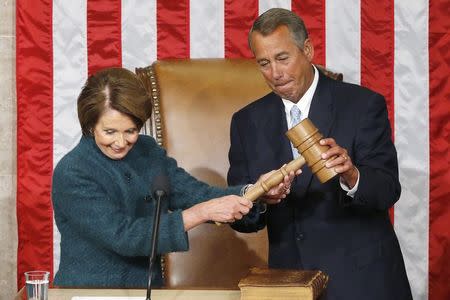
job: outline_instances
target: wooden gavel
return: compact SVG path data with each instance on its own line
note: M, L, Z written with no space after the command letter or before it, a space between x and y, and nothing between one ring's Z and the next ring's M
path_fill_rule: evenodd
M249 200L254 201L274 187L283 182L285 176L287 176L291 171L295 172L303 166L307 162L312 171L312 173L316 175L321 183L324 183L338 174L332 169L325 168L325 163L329 160L335 159L333 157L326 160L321 159L321 154L325 152L329 149L329 146L320 145L319 142L323 136L313 124L310 119L306 118L285 133L294 146L299 152L301 155L276 171L264 181L255 183L246 192L243 197Z

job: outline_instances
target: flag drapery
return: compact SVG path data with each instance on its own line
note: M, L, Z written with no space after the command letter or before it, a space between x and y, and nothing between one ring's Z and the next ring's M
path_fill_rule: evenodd
M122 66L131 70L149 65L155 60L169 58L252 57L247 45L247 34L254 18L271 7L282 7L295 11L304 19L315 49L315 62L345 75L343 80L364 85L383 94L386 98L394 140L398 153L402 194L393 211L393 221L404 255L407 271L415 299L449 299L450 231L449 113L450 109L449 64L449 0L360 0L345 1L333 0L182 0L178 1L162 0L16 0L16 36L17 136L17 211L19 240L18 253L18 287L23 286L23 272L33 269L45 269L56 273L59 261L59 234L54 224L50 194L52 170L63 155L76 145L81 135L76 112L76 99L88 75L103 67Z

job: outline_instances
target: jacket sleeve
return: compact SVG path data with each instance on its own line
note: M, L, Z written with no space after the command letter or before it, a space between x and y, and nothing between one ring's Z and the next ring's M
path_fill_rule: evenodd
M371 210L386 210L393 206L395 202L399 199L401 191L398 175L398 166L396 150L391 138L391 130L388 118L386 105L383 97L378 94L373 94L372 99L368 99L367 111L362 114L355 139L354 148L354 163L357 167L360 173L360 178L358 189L353 198L346 196L342 193L341 202L344 206L353 206Z
M248 169L248 160L243 147L244 141L242 141L239 128L239 123L237 115L234 114L231 122L230 137L231 143L229 153L229 159L230 167L228 173L227 180L229 185L245 184L249 184L251 180ZM230 225L235 230L241 232L255 232L262 229L266 226L266 213L265 215L266 208L260 203L256 202L250 212L240 220L239 220Z
M75 232L84 239L90 240L99 247L105 248L124 256L145 256L149 255L154 210L148 215L137 217L126 214L118 197L114 197L106 188L97 182L95 176L85 171L79 166L69 166L59 164L54 173L53 180L52 197L56 222L60 230L66 226L71 228L70 232ZM161 214L160 231L157 253L164 253L172 251L184 251L188 249L188 240L185 232L180 210L169 213Z
M159 148L160 153L157 155L161 155L165 161L165 169L169 178L171 191L171 194L169 198L170 202L170 210L182 210L191 207L196 204L216 198L228 195L240 195L243 185L239 185L227 187L220 187L212 186L195 178L177 164L176 160L166 155L166 151L162 148Z

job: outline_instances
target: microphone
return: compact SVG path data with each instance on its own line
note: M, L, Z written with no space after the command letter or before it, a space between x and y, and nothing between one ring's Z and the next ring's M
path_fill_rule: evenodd
M155 261L157 245L159 230L160 217L161 211L161 199L168 196L170 188L168 176L164 174L160 174L154 178L151 190L153 198L156 199L156 209L154 217L151 246L151 252L149 258L149 271L148 278L147 293L146 300L151 300L151 287L153 268L154 261Z

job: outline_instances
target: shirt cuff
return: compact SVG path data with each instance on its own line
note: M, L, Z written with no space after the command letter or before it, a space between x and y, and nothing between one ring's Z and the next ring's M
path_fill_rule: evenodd
M352 189L351 189L346 185L341 177L340 176L339 182L342 189L347 192L347 196L354 198L354 196L357 191L359 183L360 175L359 170L356 168L358 175L356 183Z

